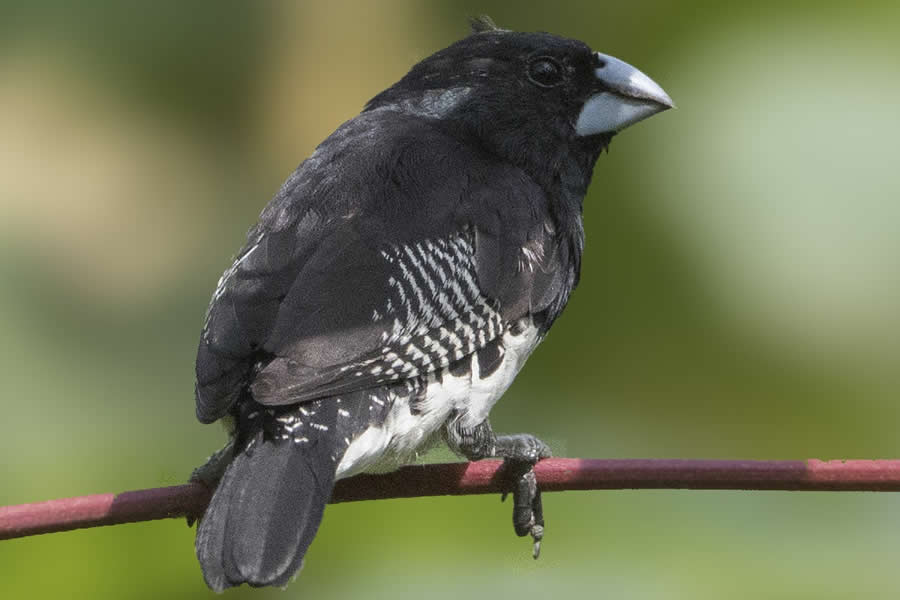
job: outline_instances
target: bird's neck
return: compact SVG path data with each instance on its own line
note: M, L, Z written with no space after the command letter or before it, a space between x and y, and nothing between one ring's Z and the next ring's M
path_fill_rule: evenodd
M565 285L553 306L548 310L546 326L547 329L562 311L580 279L581 262L584 245L583 210L583 202L592 177L594 166L602 151L608 147L612 134L587 138L580 138L565 146L552 163L553 169L543 184L551 200L550 204L551 212L556 222L558 242L563 255L568 257L567 263L568 275Z

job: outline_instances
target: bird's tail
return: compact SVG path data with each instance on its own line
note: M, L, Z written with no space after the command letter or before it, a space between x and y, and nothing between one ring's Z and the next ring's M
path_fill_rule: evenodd
M304 429L308 432L303 437L258 435L236 456L225 472L198 527L196 539L196 551L207 585L216 592L245 583L254 586L284 586L302 566L304 556L316 533L334 486L335 466L334 433Z

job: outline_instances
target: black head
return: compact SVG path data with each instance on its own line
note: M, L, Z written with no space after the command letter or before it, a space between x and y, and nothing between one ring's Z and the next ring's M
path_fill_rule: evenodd
M593 51L585 43L546 33L523 33L497 29L488 21L473 22L473 34L421 61L399 82L370 101L365 110L384 108L399 110L435 120L437 125L475 141L502 158L525 168L539 180L550 177L565 157L576 158L579 163L593 163L615 133L633 123L672 106L672 102L662 89L639 71L619 60Z

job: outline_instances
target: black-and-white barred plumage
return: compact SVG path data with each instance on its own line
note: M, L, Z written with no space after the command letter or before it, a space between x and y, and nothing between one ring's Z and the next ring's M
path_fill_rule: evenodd
M483 347L501 334L503 326L501 314L491 305L496 303L485 297L478 286L474 257L474 234L467 230L446 238L429 239L401 246L395 245L378 252L395 273L388 277L389 295L382 310L373 309L373 321L385 325L381 337L384 344L374 352L375 356L340 368L356 377L372 375L380 383L415 377L447 366Z

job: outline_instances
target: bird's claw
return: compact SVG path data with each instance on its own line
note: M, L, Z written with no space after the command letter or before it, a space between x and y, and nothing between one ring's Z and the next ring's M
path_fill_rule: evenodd
M495 455L504 457L508 461L527 463L534 466L540 459L552 457L552 453L548 445L538 438L530 434L514 434L498 436L495 443L496 449Z
M534 541L533 550L533 556L536 560L540 556L541 544L544 534L544 521L541 494L533 468L533 463L514 459L507 459L504 464L510 477L513 497L513 523L516 534L521 537L530 535ZM505 499L508 492L502 495L501 499Z
M541 549L541 544L543 536L543 526L535 525L532 529L531 534L534 540L533 545L533 557L536 561L539 558Z
M226 468L233 458L233 442L229 442L226 446L216 452L207 459L206 463L198 467L193 470L188 481L190 483L200 483L212 491L216 488L223 475ZM186 519L189 527L197 520L194 516L188 515Z
M505 501L511 492L513 497L513 523L516 534L520 537L530 535L534 541L533 554L535 559L539 558L544 531L544 522L541 495L533 467L539 460L552 456L549 446L533 435L524 433L508 435L495 436L488 422L484 421L476 430L451 430L463 455L472 460L493 457L504 459L502 474L504 486L500 501Z

